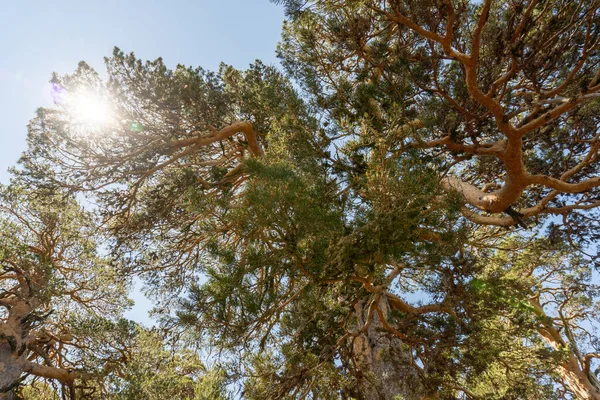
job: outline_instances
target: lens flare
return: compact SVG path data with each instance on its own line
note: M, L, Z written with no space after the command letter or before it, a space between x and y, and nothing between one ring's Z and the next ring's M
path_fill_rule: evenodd
M137 122L132 122L129 126L130 130L136 133L139 133L144 131L144 126L141 124Z
M57 105L65 100L66 92L66 91L62 86L57 83L53 82L51 82L51 94L54 104L58 104Z

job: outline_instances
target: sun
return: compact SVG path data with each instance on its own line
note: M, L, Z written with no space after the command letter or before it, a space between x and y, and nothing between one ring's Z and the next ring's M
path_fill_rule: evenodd
M84 89L73 94L69 99L68 103L69 113L71 114L75 121L82 124L100 127L110 122L113 118L114 114L108 99L90 90Z
M116 114L114 104L104 90L87 86L80 86L68 90L59 83L55 82L51 82L51 95L55 104L61 108L70 122L88 131L98 131L98 129L104 128L116 121Z

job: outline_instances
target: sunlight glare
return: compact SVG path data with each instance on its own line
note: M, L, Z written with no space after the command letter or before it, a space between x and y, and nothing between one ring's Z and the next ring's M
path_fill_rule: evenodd
M69 108L77 122L96 126L100 126L109 122L112 118L112 110L107 100L99 95L88 90L84 90L74 95L70 100Z

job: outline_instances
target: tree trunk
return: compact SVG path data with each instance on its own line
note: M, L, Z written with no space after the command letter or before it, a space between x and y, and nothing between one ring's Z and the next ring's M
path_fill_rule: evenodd
M25 373L26 355L26 338L28 335L28 331L23 322L32 310L31 304L24 300L18 300L13 302L8 310L8 314L4 320L0 322L0 395L0 399L7 399L11 398L9 394L14 386L19 382L19 378Z
M12 390L13 385L16 383L24 372L23 365L23 361L20 356L15 355L10 346L7 342L0 342L0 400L9 400L14 398L14 394Z
M364 373L359 383L359 389L362 400L383 400L394 399L396 395L401 399L406 400L421 399L419 392L422 392L419 378L415 369L411 365L410 356L400 340L390 335L384 328L377 313L372 313L371 322L367 330L356 337L353 346L353 352L359 368ZM364 326L368 316L368 311L363 302L356 304L356 311L359 327ZM379 302L379 307L385 316L390 310L384 297Z

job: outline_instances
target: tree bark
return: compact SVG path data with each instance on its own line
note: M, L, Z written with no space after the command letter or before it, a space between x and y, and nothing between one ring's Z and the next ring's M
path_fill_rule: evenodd
M5 321L0 322L0 400L6 400L14 398L14 388L25 374L30 374L48 379L55 379L65 384L71 384L75 378L75 373L65 369L48 365L42 365L29 361L28 358L32 353L30 348L32 339L29 325L27 323L27 317L33 313L37 300L30 296L28 301L22 300L12 301L8 309L8 315Z
M410 356L400 340L391 336L385 329L377 312L369 316L368 308L362 301L355 306L359 328L361 332L355 339L353 343L353 351L358 367L364 374L359 384L359 390L363 400L390 400L398 396L406 400L414 400L422 398L419 394L422 390L416 370L411 364ZM387 315L389 307L383 295L378 301L378 305L383 314ZM359 327L369 326L366 330Z
M572 392L576 395L577 399L584 400L600 400L600 390L589 378L581 366L578 360L571 351L566 361L560 364L557 369L559 374ZM539 333L548 344L557 350L565 347L566 345L558 331L551 327L537 329Z
M10 346L7 342L0 343L0 400L8 400L14 398L12 390L12 385L19 380L24 371L23 368L23 360L15 356Z

